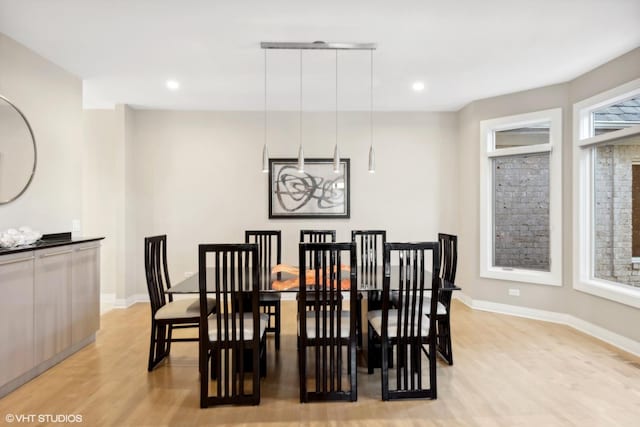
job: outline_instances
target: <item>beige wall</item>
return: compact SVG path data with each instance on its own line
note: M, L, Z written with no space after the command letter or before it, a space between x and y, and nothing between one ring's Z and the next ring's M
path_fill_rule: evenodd
M89 235L106 236L101 252L102 265L101 274L101 290L103 294L111 294L115 297L124 298L125 294L125 185L125 151L122 112L122 108L109 110L85 110L83 116L84 137L85 145L83 166L84 174L83 186L85 196L83 202L84 232Z
M28 225L44 233L71 231L72 219L81 219L82 209L82 84L81 80L0 33L0 93L12 101L27 117L33 129L37 144L38 162L36 173L29 189L18 200L6 205L0 205L0 229Z
M344 113L340 115L340 145L342 157L351 159L351 218L336 220L268 220L268 176L260 171L263 136L263 113L150 111L134 110L133 157L136 166L132 181L137 196L127 208L138 211L133 255L136 260L137 292L144 292L141 243L144 235L163 233L168 235L170 270L174 282L197 269L197 244L204 242L238 242L243 240L244 229L257 228L281 229L283 233L283 256L285 262L296 264L298 232L302 228L329 228L337 230L338 240L350 240L350 230L361 228L386 228L389 240L435 240L439 231L454 231L457 208L455 198L451 197L456 187L456 118L454 113L375 113L375 144L378 169L374 175L366 172L369 141L368 113ZM304 148L306 157L331 157L335 141L333 113L306 113L304 120ZM295 157L298 140L298 113L269 113L269 140L270 157Z
M575 102L634 79L640 77L640 48L570 82L473 102L459 112L459 180L460 190L458 194L460 247L458 280L464 291L474 299L569 314L634 340L640 341L640 330L632 319L638 319L640 314L638 310L628 306L573 290L572 263L572 226L573 222L572 191L572 107ZM559 288L548 286L479 278L479 167L480 145L479 124L481 120L557 107L563 108L563 175L563 286ZM508 288L520 288L521 297L508 296Z
M83 163L85 174L83 182L85 194L83 206L83 216L85 220L85 234L105 236L101 253L103 268L101 274L101 290L105 297L114 298L117 305L127 305L127 299L137 292L135 279L130 279L136 269L143 269L142 264L134 264L133 253L142 252L142 243L136 242L136 222L144 223L144 218L137 222L136 212L144 212L144 195L137 191L136 166L132 156L132 110L129 106L119 105L110 110L84 110L84 121L85 154Z
M150 201L153 196L152 191L162 191L146 184L153 178L145 174L149 169L146 159L138 154L135 138L135 111L127 106L116 106L121 118L125 152L124 171L125 175L124 204L125 226L125 260L124 293L117 293L117 299L128 298L137 294L148 295L144 276L143 247L143 236L149 236L152 224L149 220L154 214ZM155 150L151 146L151 151Z

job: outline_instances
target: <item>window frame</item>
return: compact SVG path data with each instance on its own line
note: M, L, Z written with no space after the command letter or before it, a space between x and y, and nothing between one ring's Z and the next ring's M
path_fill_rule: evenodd
M480 173L480 277L553 286L562 286L562 189L562 108L544 110L480 121L480 138L481 144ZM494 252L494 183L492 167L492 160L498 157L531 154L549 153L549 182L550 272L521 268L499 267L493 266ZM549 121L549 143L543 144L495 149L494 132L509 129L513 129Z
M640 78L578 102L573 105L573 236L573 289L635 307L640 309L640 287L636 287L593 277L594 256L593 227L593 191L594 147L630 136L640 135L640 125L633 126L599 135L593 137L593 112L604 107L640 94Z

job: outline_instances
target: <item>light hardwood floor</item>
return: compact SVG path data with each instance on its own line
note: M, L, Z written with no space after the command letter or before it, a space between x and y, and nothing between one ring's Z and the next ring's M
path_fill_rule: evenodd
M95 426L286 425L442 426L640 426L640 359L565 326L472 310L455 300L453 310L454 366L438 363L438 399L434 401L421 400L384 402L380 401L380 374L367 375L364 364L358 368L358 401L353 403L339 402L299 404L296 346L295 304L283 301L283 339L280 354L275 354L273 338L269 339L268 377L262 381L262 399L260 406L199 409L197 351L197 343L173 343L171 358L151 373L146 371L150 312L148 304L138 304L126 310L112 310L102 316L102 324L96 342L0 400L0 415L5 423L5 414L78 414L83 416L83 425Z

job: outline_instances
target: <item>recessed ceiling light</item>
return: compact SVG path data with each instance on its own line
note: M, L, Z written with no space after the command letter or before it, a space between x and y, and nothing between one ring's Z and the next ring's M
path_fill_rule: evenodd
M174 80L167 80L166 83L166 87L171 90L175 90L179 89L180 85L180 84L178 81Z
M411 86L412 89L417 92L422 92L424 89L424 82L418 81L417 82L413 82L413 83Z

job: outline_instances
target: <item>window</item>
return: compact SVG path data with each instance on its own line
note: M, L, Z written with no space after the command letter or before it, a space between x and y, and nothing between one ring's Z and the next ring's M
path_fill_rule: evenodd
M481 122L481 224L480 272L483 277L551 285L561 285L561 254L561 108L537 112L489 120Z
M575 214L574 265L574 288L579 290L640 308L640 79L580 102L574 105L574 210Z
M550 271L549 189L549 153L528 154L493 158L493 215L494 229L493 233L494 253L493 266L499 267L528 269L544 271Z
M635 96L595 110L591 113L592 119L592 135L595 136L638 125L640 124L640 96Z

